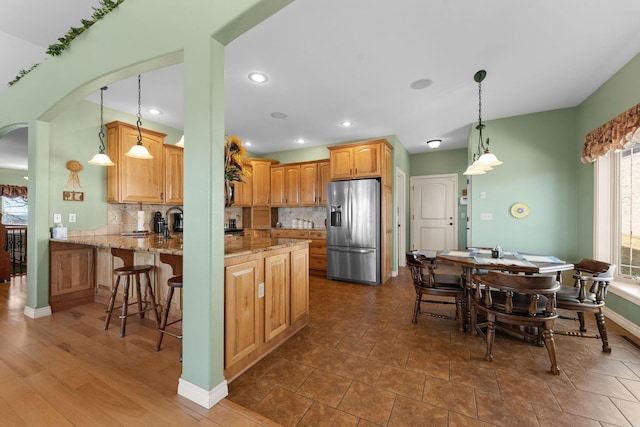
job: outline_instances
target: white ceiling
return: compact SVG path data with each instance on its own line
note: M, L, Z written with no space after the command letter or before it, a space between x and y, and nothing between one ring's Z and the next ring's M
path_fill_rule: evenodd
M576 106L640 51L640 3L636 0L541 0L537 1L479 0L297 0L230 44L227 49L225 95L227 133L254 142L251 151L263 153L299 148L294 139L305 138L305 147L395 134L410 153L430 151L424 142L435 137L444 139L439 150L465 148L470 124L478 119L478 87L472 77L479 68L488 70L483 86L483 120ZM0 91L6 90L4 83L13 79L20 71L45 58L45 48L82 19L90 17L97 0L1 0L0 9ZM145 118L182 129L182 65L145 74L142 78L143 127ZM136 78L111 84L105 95L105 105L135 115L137 111ZM26 168L25 132L0 138L0 167ZM259 86L247 80L250 71L262 71L269 75L269 82ZM433 83L424 90L410 89L411 82L427 78ZM145 109L154 105L164 114L151 118ZM344 119L351 119L356 125L346 130L337 124ZM272 112L283 112L289 117L280 120L269 117ZM99 103L99 92L88 98ZM502 143L492 138L492 147ZM12 159L14 151L22 160Z

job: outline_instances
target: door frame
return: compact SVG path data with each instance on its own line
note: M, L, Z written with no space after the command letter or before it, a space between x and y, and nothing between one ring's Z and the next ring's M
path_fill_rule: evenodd
M414 176L410 177L411 192L410 193L410 211L411 215L410 228L410 235L413 240L414 228L414 213L413 215L414 207L414 181L420 179L432 179L453 178L454 182L454 197L452 197L454 225L453 224L454 241L455 249L458 245L459 218L458 217L459 213L458 208L458 173L452 173L450 174L442 174L428 175ZM411 248L414 243L411 239Z
M396 207L395 211L397 227L396 228L396 243L397 265L399 267L406 267L406 258L405 254L407 246L406 242L406 174L401 168L396 167L396 183L395 187L396 199L395 197ZM397 274L397 268L395 273Z

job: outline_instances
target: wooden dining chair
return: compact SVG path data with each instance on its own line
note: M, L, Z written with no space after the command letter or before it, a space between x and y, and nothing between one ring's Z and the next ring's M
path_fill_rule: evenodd
M464 325L463 302L464 304L464 290L461 276L453 274L435 274L436 266L429 261L422 262L418 260L411 254L406 255L407 266L410 270L416 295L412 322L417 324L417 316L422 315L446 319L458 319L460 330L463 331ZM431 312L423 311L421 305L422 303L443 304L456 304L456 317ZM444 297L450 300L442 299Z
M493 271L489 271L486 275L480 275L474 276L475 292L471 302L471 325L473 334L480 334L485 338L487 347L485 357L486 361L493 361L492 350L495 338L495 329L499 327L508 331L537 341L539 345L546 346L551 364L551 372L559 375L553 332L553 326L558 316L556 308L556 293L561 287L560 282L553 276L510 274ZM478 323L478 314L485 315L485 321Z
M557 292L557 300L558 308L576 312L578 316L577 318L563 315L559 317L579 321L580 327L580 332L566 331L556 331L557 334L589 338L600 338L602 342L602 351L608 353L612 352L608 342L605 320L602 310L605 305L605 300L608 285L613 279L617 265L590 259L584 259L574 266L574 286L564 286ZM587 335L584 314L586 312L594 313L599 335Z

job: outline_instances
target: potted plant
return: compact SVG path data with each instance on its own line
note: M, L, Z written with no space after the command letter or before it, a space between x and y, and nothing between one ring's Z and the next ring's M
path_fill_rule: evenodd
M244 182L244 176L248 174L248 170L244 168L242 162L246 154L246 151L242 144L242 141L237 137L233 135L225 137L225 207L230 207L233 203L233 181Z

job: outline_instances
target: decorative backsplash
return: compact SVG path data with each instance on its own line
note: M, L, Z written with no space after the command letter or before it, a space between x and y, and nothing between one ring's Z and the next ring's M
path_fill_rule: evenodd
M326 217L326 207L322 206L316 207L285 208L278 208L278 214L279 222L286 228L295 228L292 223L296 220L305 220L313 222L313 228L325 229L324 221ZM302 228L301 226L296 228Z

